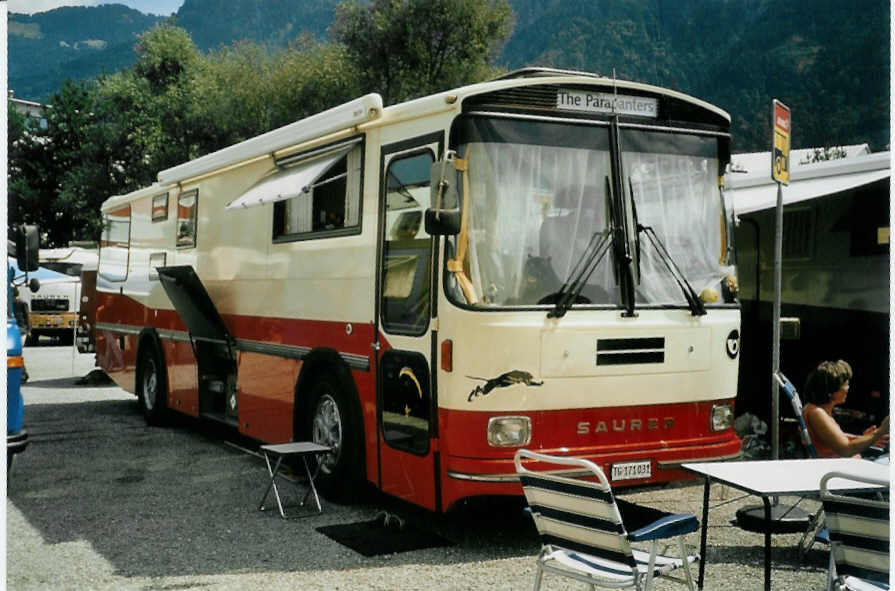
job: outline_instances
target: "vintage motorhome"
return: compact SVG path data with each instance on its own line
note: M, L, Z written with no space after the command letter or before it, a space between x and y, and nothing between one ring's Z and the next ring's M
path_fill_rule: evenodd
M741 445L731 428L736 390L740 322L728 236L729 218L718 182L729 159L729 116L719 108L672 90L580 73L531 70L385 108L376 93L164 171L151 187L107 199L97 285L97 359L120 386L135 393L148 420L159 423L168 411L218 421L262 442L313 440L333 447L321 464L321 485L330 494L351 490L360 480L431 510L445 510L467 496L521 493L512 458L518 447L589 458L601 464L617 486L682 479L681 462L736 457Z

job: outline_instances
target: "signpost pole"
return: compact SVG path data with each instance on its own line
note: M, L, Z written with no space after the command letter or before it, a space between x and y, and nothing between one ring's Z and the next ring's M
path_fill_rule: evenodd
M783 219L782 184L778 181L777 186L776 217L774 255L774 284L772 354L772 374L771 378L772 390L771 443L773 460L779 459L779 418L780 414L779 401L779 386L774 376L780 369L780 327L782 284L782 253Z
M778 384L774 376L780 369L780 325L782 290L783 193L782 186L789 183L789 172L791 125L791 113L788 107L775 99L772 104L772 151L771 176L777 183L776 217L774 255L774 290L772 343L771 408L771 439L772 459L779 459L779 426L780 416Z

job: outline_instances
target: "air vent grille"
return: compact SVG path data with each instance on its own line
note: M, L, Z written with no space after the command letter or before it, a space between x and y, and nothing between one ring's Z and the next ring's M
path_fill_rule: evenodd
M596 365L603 366L664 363L665 358L664 353L665 339L661 337L653 337L649 338L635 338L601 339L597 340L597 352Z
M480 108L485 106L514 108L556 110L558 86L552 85L540 85L538 86L524 86L511 88L473 97L466 102L467 106Z

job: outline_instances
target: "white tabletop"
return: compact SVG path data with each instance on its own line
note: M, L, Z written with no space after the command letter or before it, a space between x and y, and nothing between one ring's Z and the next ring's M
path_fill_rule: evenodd
M273 444L261 445L260 449L266 452L278 455L296 455L327 452L332 451L330 447L307 441L301 442L294 442L278 444Z
M688 463L683 464L682 468L708 477L715 481L725 483L750 493L763 496L788 494L807 495L819 493L821 477L830 472L837 471L889 481L889 465L856 458L833 458L831 459L809 459ZM867 484L835 478L829 481L828 488L832 490L849 490L870 488Z

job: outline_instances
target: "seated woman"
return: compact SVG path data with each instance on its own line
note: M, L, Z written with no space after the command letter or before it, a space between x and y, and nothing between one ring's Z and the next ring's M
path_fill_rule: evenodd
M833 417L833 408L846 400L850 380L853 374L851 367L846 361L823 361L806 379L805 394L807 403L802 411L810 437L820 458L858 456L875 444L887 444L889 435L889 417L887 416L878 427L870 426L861 436L845 433Z

